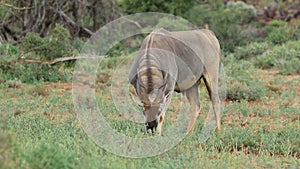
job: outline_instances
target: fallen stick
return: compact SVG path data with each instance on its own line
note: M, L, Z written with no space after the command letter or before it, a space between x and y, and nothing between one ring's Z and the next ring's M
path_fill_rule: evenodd
M19 62L36 63L44 64L48 65L52 65L58 63L58 62L62 62L71 60L88 59L101 59L107 56L82 56L74 57L73 56L69 57L57 58L51 61L39 60L35 59L19 58L18 59Z

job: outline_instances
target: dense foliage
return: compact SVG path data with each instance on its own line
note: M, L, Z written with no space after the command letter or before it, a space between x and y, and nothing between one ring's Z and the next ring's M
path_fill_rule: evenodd
M146 0L123 0L118 4L120 4L123 11L127 14L132 14L140 12L155 12L170 13L172 14L181 16L194 5L195 1L195 0Z

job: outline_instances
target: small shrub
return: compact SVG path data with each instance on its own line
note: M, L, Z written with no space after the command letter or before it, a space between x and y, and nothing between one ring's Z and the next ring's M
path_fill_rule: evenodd
M44 56L47 49L47 45L45 43L44 39L40 37L37 33L31 32L30 32L26 34L26 35L21 41L20 48L26 53L31 51L29 50L33 50L35 54L41 56L41 55Z
M202 26L207 23L211 23L210 22L212 18L212 14L211 16L212 11L206 6L199 6L197 5L193 7L190 10L185 13L185 18L186 18L191 22L196 25L201 26Z
M293 59L277 63L278 68L280 69L280 73L286 75L296 74L300 74L300 59L293 58Z
M242 26L250 22L255 16L255 12L252 11L253 6L244 4L243 1L241 5L241 3L236 3L232 2L227 8L221 8L217 11L213 13L213 15L209 24L219 39L220 42L223 50L226 52L229 51L229 52L233 52L236 46L242 46L246 44L249 40L245 37L247 36L242 34ZM249 13L245 13L245 8L249 11Z
M170 0L164 1L158 0L160 1L138 0L121 0L123 1L119 1L119 4L125 13L130 14L138 13L143 12L160 12L169 13L182 16L185 12L193 6L193 0Z
M52 35L44 37L45 38L40 37L37 33L28 33L21 41L20 47L26 55L30 55L31 58L34 57L37 59L52 60L59 57L70 56L72 56L74 50L71 44L70 35L69 31L61 25L56 25L56 26L53 31Z
M272 20L265 28L265 29L267 32L271 32L281 27L283 27L287 26L287 22L280 20Z
M263 83L261 79L255 78L253 66L250 62L242 60L239 60L235 59L233 55L228 55L230 56L227 56L225 65L226 75L228 76L227 81L227 98L228 100L237 101L243 100L252 101L261 99L267 92L267 89Z
M255 60L254 64L255 66L263 69L267 69L272 68L275 64L275 58L271 57L264 56L260 56Z
M0 42L0 57L1 55L8 56L14 56L18 54L18 50L16 46L13 45L8 43L2 44Z
M287 35L288 34L286 30L287 29L281 28L277 28L279 29L276 29L269 33L267 39L268 41L274 44L282 44L288 41L289 39Z
M294 20L293 22L290 22L288 28L287 26L287 31L289 38L289 40L291 40L295 41L300 40L300 30L299 28L300 22L299 18L298 20Z
M268 33L267 40L272 43L275 44L282 44L286 42L290 39L294 39L297 40L298 38L298 32L299 34L298 28L295 28L287 23L287 22L280 20L273 20L265 27L265 31Z
M300 51L300 40L296 41L288 41L288 42L284 44L288 49L293 49L297 51ZM295 56L299 57L297 58L300 58L300 55L299 54Z
M64 63L52 66L34 63L25 63L13 61L4 61L0 60L0 71L4 76L5 80L19 80L24 83L30 83L38 81L70 81L72 75L71 68L64 68Z
M249 40L246 35L242 34L243 26L251 22L256 15L256 10L252 5L248 5L242 2L233 2L229 3L227 7L223 6L221 1L210 1L208 5L198 5L193 7L185 13L185 18L200 27L204 27L204 24L208 24L210 29L215 33L218 38L224 52L233 52L236 46L241 46L246 44Z
M16 79L22 82L29 82L29 83L37 81L69 81L71 76L70 69L66 67L72 66L73 61L70 62L58 63L54 65L47 65L35 63L18 62L16 54L8 57L0 57L0 72L4 75L6 80L14 80ZM47 36L42 38L36 33L28 33L21 41L20 48L23 52L24 57L28 57L32 59L45 60L50 61L58 57L73 56L74 50L71 44L70 35L69 31L60 25L56 25L55 29L53 31L52 35ZM15 50L7 50L11 53L16 53Z
M229 2L227 6L230 9L235 11L239 13L240 14L236 16L239 21L240 24L243 24L251 22L256 16L256 10L254 6L250 5L240 1L236 1L238 2Z
M240 78L228 77L227 86L227 99L233 101L240 101L242 100L253 101L261 99L266 93L266 89L262 81L258 79L253 79L245 77L244 78Z
M221 10L218 12L214 13L210 23L209 25L218 38L222 48L225 52L233 52L235 47L245 45L247 40L246 39L241 33L241 28L237 26L236 14L234 11L228 10Z
M261 43L255 42L246 46L238 47L235 49L235 53L234 53L236 58L239 59L247 59L260 54L264 53L268 48L268 43L263 42Z
M82 39L76 37L76 39L75 37L73 41L72 39L72 46L76 51L77 52L79 53L83 47L85 43Z
M281 45L277 45L272 48L263 55L261 55L257 56L257 58L255 62L255 66L265 69L268 68L274 68L280 70L281 75L282 74L299 74L300 72L300 66L299 68L300 62L300 41L290 41L286 43Z
M285 74L296 74L300 72L300 66L299 68L300 58L300 41L295 41L293 42L289 42L285 44L279 46L275 46L268 54L268 58L274 58L275 62L274 63L274 67L280 70L280 73Z

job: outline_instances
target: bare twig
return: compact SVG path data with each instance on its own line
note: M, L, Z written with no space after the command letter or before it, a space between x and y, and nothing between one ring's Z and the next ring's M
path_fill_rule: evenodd
M89 36L90 36L94 33L93 32L86 28L81 26L77 25L75 21L74 21L66 14L62 11L59 11L55 9L53 10L60 15L71 27L76 28L77 28L79 32L81 31Z
M51 65L55 64L59 62L69 61L71 60L88 59L101 59L107 56L82 56L74 57L73 56L69 57L57 58L52 61L46 61L34 59L19 58L18 61L21 62L34 63L38 63L47 65Z
M1 0L0 5L1 5L17 10L28 10L32 8L30 7L17 7L2 1Z

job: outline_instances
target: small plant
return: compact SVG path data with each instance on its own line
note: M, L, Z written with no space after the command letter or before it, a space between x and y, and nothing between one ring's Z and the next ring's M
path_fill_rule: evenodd
M280 20L272 20L265 28L265 29L267 32L271 32L281 27L283 27L287 26L287 22Z
M242 46L246 44L249 40L242 32L243 25L248 24L256 15L255 10L253 10L253 6L238 2L236 3L232 2L227 8L221 8L217 11L212 13L212 16L209 24L212 30L214 31L218 38L221 44L223 50L227 52L233 52L235 47L238 46Z
M56 26L53 31L52 35L47 36L43 38L41 37L36 33L28 33L22 40L20 46L24 53L24 54L28 55L31 54L30 57L34 56L37 59L52 60L59 57L70 56L72 56L74 50L71 44L70 35L69 31L61 25L56 25Z
M273 68L273 67L281 71L280 72L280 73L285 74L299 74L300 70L300 52L299 54L300 46L300 41L291 41L282 45L278 45L274 47L264 55L262 55L258 56L256 61L255 62L256 66L264 69L269 68Z
M231 77L228 78L227 87L227 99L233 101L237 101L244 100L251 101L260 100L266 93L266 88L261 80L257 79L246 78L246 77L240 79Z
M259 56L258 56L254 63L255 66L263 69L267 69L272 68L275 64L275 58L266 56L261 56L263 55Z
M238 47L236 48L234 53L236 58L239 59L247 59L253 57L257 55L263 54L268 48L268 43L264 42L255 42L246 46Z
M1 55L6 56L16 56L18 54L18 50L16 46L13 45L8 43L2 44L0 42L0 57Z
M273 43L274 44L282 44L288 41L288 39L289 39L287 35L288 33L285 28L280 28L276 29L269 33L267 39L268 41Z
M181 16L189 9L194 5L193 0L173 0L161 1L137 0L121 0L123 1L119 1L119 5L121 6L125 13L130 14L136 13L139 12L150 12L148 11L155 12L163 12Z
M227 6L230 9L235 11L240 14L236 16L239 21L240 24L243 24L251 22L256 16L256 10L254 6L250 5L240 1L236 1L238 2L229 2Z
M189 10L185 13L185 18L186 18L191 22L196 25L201 26L203 26L211 21L212 17L212 11L206 6L201 6L195 5Z
M267 40L272 43L276 45L277 44L282 44L288 41L291 37L289 33L288 27L288 23L284 21L280 20L273 20L265 27L265 31L268 33Z
M250 62L242 60L239 60L235 59L233 55L229 55L226 59L227 63L225 63L226 76L227 75L228 76L227 81L227 99L229 100L236 101L245 100L250 101L259 100L266 94L267 90L267 89L264 85L261 79L255 78L254 72L253 70L253 66Z

